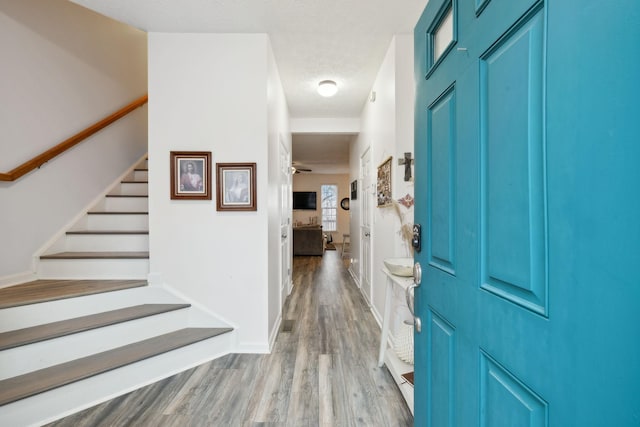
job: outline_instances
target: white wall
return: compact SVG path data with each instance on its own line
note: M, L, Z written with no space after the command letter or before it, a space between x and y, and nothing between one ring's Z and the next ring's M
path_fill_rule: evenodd
M340 207L340 202L344 197L349 198L349 175L345 174L325 174L302 173L294 175L293 182L293 191L313 191L317 192L318 202L316 210L293 210L293 221L305 224L309 223L309 217L316 217L319 225L322 221L322 210L320 206L321 185L325 184L338 186L337 231L332 232L334 242L342 242L342 236L349 233L350 210L345 210Z
M379 71L372 90L376 92L375 102L366 102L361 117L361 131L350 151L350 180L360 177L360 158L367 148L370 147L372 168L371 175L375 181L377 174L377 166L392 155L392 196L395 201L409 193L413 197L413 182L404 182L404 166L398 166L397 160L403 157L404 152L413 152L413 116L414 94L413 65L413 36L408 34L394 36ZM371 290L361 289L371 301L374 314L380 321L384 308L386 279L381 270L384 258L409 256L408 248L399 232L401 224L399 215L394 207L379 208L375 207L372 226L372 261ZM353 267L352 272L357 275L361 257L359 238L361 205L362 197L351 203L351 231ZM400 212L407 223L413 222L413 209L399 208Z
M239 339L237 351L258 352L268 351L269 317L272 282L270 250L275 244L269 238L274 215L269 214L275 208L269 200L275 184L270 182L270 152L277 134L286 132L285 108L273 65L267 36L263 34L177 34L149 33L149 93L150 223L151 281L165 283L235 326ZM216 212L215 192L211 201L171 200L169 196L169 154L171 150L186 151L212 151L213 162L257 162L257 212ZM216 182L214 167L213 188Z
M0 171L6 172L66 139L146 93L146 34L64 0L0 0L0 59L2 74L0 81ZM32 279L32 259L37 250L140 157L146 150L146 108L142 108L16 182L0 182L0 285Z

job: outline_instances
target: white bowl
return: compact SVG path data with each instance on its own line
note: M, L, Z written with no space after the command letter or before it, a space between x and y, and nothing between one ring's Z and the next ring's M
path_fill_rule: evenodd
M393 274L399 276L405 277L409 277L413 276L413 270L414 260L411 258L391 258L383 260L387 269Z

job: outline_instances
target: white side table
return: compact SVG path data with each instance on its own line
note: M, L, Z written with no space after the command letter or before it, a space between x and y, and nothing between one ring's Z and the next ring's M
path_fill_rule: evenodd
M401 288L403 292L413 283L413 277L403 277L394 275L384 266L382 270L387 277L386 284L385 302L378 362L378 366L381 367L386 363L387 367L398 385L413 415L413 386L404 379L400 375L413 371L413 366L405 363L398 358L393 352L387 352L391 310L393 292L395 287Z

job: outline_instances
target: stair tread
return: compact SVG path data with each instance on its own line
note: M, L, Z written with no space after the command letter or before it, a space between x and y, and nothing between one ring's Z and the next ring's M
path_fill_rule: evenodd
M11 331L0 333L0 351L47 340L111 325L190 307L190 304L142 304L78 317Z
M126 184L148 184L148 181L134 180L124 180L120 182Z
M96 214L103 215L148 215L148 211L90 211L86 214L93 215L98 215Z
M146 230L76 230L74 231L67 231L66 234L69 235L148 235L150 231Z
M128 194L109 194L104 197L114 197L133 198L140 198L145 197L143 198L148 198L148 195Z
M139 287L148 285L146 280L38 280L0 289L0 308L6 308L50 301L95 294Z
M149 259L149 251L119 251L109 252L99 251L91 252L63 252L44 255L40 256L40 259Z
M191 344L231 331L233 328L186 328L89 356L0 381L0 406L87 378L143 360Z

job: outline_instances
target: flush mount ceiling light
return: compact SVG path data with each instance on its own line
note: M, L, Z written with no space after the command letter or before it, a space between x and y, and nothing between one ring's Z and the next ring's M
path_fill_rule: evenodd
M328 97L334 96L337 92L338 88L336 82L332 80L324 80L318 83L318 92L321 96Z

